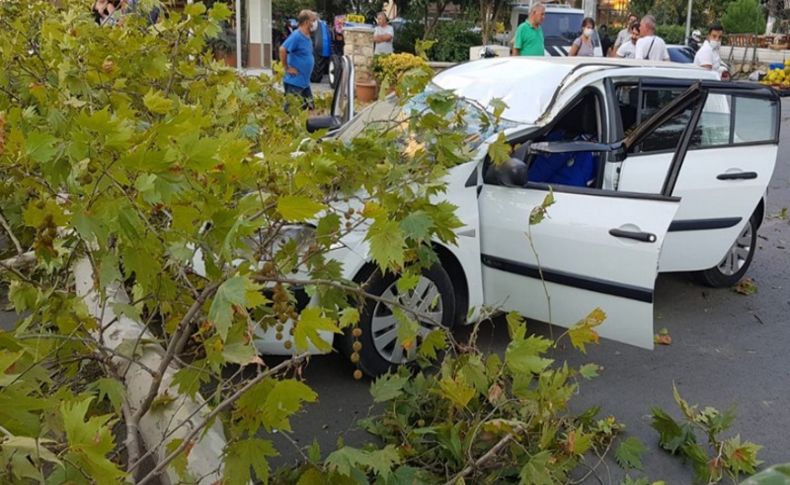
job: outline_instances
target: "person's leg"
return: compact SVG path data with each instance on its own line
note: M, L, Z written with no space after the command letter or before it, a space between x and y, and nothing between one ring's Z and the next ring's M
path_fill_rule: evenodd
M297 96L302 97L301 90L302 92L302 88L286 83L284 83L284 92L286 97L286 101L283 109L288 113L290 106L288 99L291 96Z
M311 110L314 108L314 101L312 92L310 86L309 86L301 90L301 95L303 99L302 110L306 109Z

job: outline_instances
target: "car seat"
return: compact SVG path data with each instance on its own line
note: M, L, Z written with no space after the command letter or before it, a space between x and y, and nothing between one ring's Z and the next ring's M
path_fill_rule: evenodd
M529 182L553 184L582 187L588 187L594 185L597 176L598 156L592 152L574 152L569 153L545 154L534 156L529 166L528 177ZM564 130L556 130L546 135L546 141L558 141L567 140ZM590 136L580 135L571 139L575 141L588 140Z

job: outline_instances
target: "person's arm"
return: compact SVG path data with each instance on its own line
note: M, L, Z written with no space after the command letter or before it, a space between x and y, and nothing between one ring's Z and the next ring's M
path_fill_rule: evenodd
M521 38L520 34L521 30L521 26L519 26L516 31L513 41L513 45L511 49L511 56L519 56L522 45L521 44Z
M298 74L298 70L293 67L288 65L287 58L288 55L286 46L289 45L287 38L286 41L280 46L279 51L279 59L283 66L285 71L289 74L296 75Z
M626 50L627 44L623 44L614 54L613 57L625 58L627 54Z
M698 66L711 71L713 67L712 50L702 47L697 53L693 62Z
M580 46L581 40L578 38L573 42L568 55L571 57L577 56Z
M393 30L391 27L387 29L382 29L383 31L382 33L378 35L374 35L374 42L390 42L393 38Z

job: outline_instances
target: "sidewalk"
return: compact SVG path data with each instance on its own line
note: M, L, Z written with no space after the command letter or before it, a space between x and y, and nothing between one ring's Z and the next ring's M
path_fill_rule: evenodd
M332 93L333 91L328 81L328 76L325 75L321 83L311 83L311 89L314 95L326 93ZM247 76L257 77L263 75L272 76L272 70L263 68L244 68L243 70Z

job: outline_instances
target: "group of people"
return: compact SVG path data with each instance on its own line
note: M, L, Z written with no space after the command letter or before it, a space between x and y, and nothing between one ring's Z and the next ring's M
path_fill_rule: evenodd
M285 71L284 82L284 90L286 94L294 95L302 100L302 109L313 109L313 96L310 83L310 77L315 65L314 52L312 41L312 34L318 28L319 22L318 14L310 10L302 10L297 17L298 26L279 47L279 59ZM394 30L388 21L387 15L383 12L378 12L376 19L377 24L373 32L374 55L383 55L393 53L393 46Z
M91 11L97 24L104 26L112 26L122 22L123 17L129 13L138 12L139 8L139 0L96 0L93 4ZM149 23L156 23L159 15L159 9L155 7L146 13Z
M569 56L591 56L600 55L613 57L659 61L669 61L670 57L665 41L656 34L656 19L651 15L644 16L640 21L636 15L630 14L624 29L619 32L614 44L610 47L595 40L595 20L588 17L583 20L581 35L574 40L569 51ZM536 3L530 9L528 19L518 27L515 35L511 55L532 56L543 56L545 51L543 34L541 26L545 18L545 6L541 3ZM719 23L710 26L708 30L708 38L696 53L694 64L704 68L720 72L723 68L719 51L724 30ZM600 54L595 53L597 46L601 47Z

